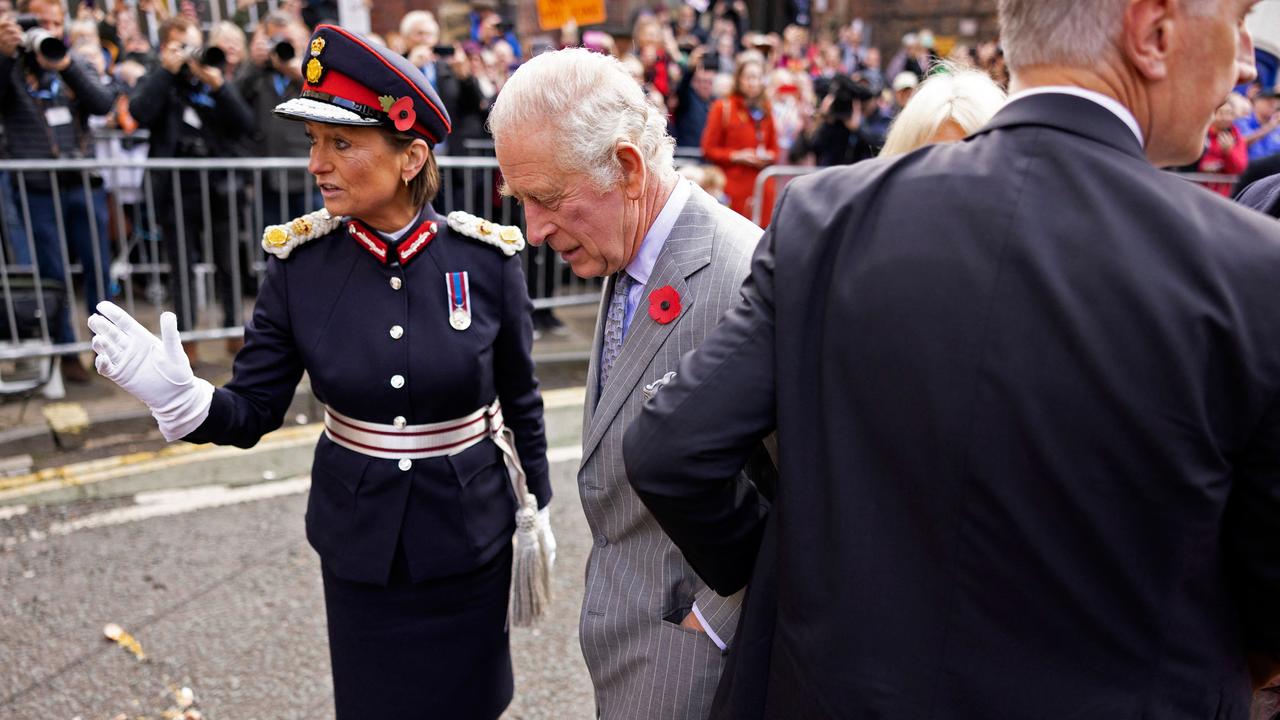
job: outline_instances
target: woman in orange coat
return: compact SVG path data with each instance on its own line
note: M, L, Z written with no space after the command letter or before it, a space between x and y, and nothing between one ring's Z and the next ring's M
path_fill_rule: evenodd
M715 102L710 109L702 138L702 151L704 158L720 167L726 176L725 192L729 199L731 208L746 217L752 218L755 181L761 169L775 162L778 154L777 136L773 122L771 108L764 91L763 64L759 59L753 58L739 62L735 71L733 90L728 97ZM766 185L760 224L767 227L773 203L773 185Z

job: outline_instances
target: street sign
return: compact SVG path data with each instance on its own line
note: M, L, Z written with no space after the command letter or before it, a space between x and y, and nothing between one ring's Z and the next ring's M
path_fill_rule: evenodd
M603 23L606 19L605 0L537 0L537 6L540 30L558 30L572 20L580 27Z

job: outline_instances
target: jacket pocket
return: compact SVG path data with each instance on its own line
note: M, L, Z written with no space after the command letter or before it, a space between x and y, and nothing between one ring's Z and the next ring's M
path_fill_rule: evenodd
M514 529L515 501L510 479L500 452L491 440L485 439L474 446L448 458L458 482L463 519L473 546L477 551L484 551L499 541L508 540Z
M313 484L321 481L338 484L354 496L358 491L368 468L371 458L337 445L323 435L314 452L312 471Z

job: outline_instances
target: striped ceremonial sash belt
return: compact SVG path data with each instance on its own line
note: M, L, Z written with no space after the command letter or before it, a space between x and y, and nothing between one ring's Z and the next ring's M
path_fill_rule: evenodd
M396 460L405 459L411 460L455 455L488 438L499 441L504 431L503 417L500 403L496 398L492 403L458 419L441 422L400 427L363 421L348 417L326 406L325 411L325 433L335 443L355 452L376 458ZM499 442L500 447L507 443Z

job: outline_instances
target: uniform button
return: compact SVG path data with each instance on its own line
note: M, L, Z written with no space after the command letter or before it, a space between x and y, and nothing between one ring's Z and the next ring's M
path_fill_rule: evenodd
M412 460L405 458L398 461L398 466L401 471L406 471L410 470L412 466Z
M405 379L402 375L396 374L398 375L393 375L390 379L390 384L392 388L399 389L403 387L405 383Z
M402 285L402 281L400 277L390 277L390 285L392 290L397 290L401 289Z
M603 535L598 535L596 538L596 545L601 548L605 547L608 543L607 538Z
M407 422L405 417L401 416L396 416L393 421L393 426L398 429L402 429L406 426Z
M393 340L397 340L401 338L404 334L404 330L400 325L395 325L390 328L389 332L390 336Z

